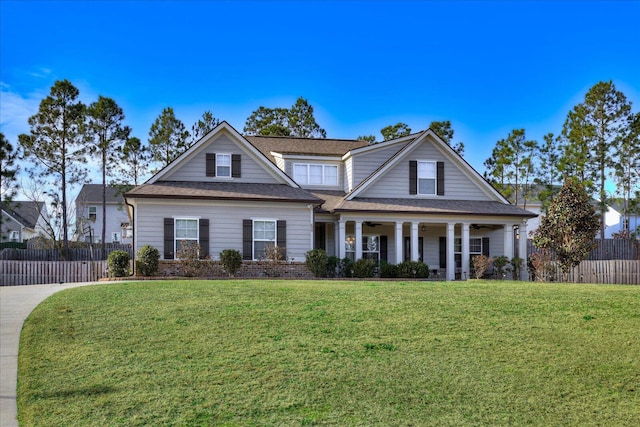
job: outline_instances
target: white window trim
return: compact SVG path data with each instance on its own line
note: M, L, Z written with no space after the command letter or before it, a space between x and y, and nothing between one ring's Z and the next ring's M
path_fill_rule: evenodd
M97 210L98 212L97 206L88 206L88 218L91 220L96 220L97 218ZM94 212L93 214L94 218L93 219L91 218L92 214L91 212L93 208Z
M231 179L232 177L232 169L233 167L232 162L233 164L232 154L228 153L216 153L216 164L215 166L216 178ZM219 161L221 156L228 156L229 160L229 164L228 166L229 170L229 174L227 175L220 175L219 171L219 167L228 167L225 165L219 165Z
M474 256L483 255L483 237L478 237L474 236L469 238L469 253L470 263ZM458 255L462 256L462 251L457 251L458 245L462 249L462 237L455 237L454 242L454 256ZM480 240L480 252L475 251L471 251L472 241L475 240Z
M255 241L262 242L273 242L274 246L277 247L278 229L278 220L271 218L256 218L252 220L252 251L254 256L254 260L260 260L262 255L258 256L258 252L255 247ZM256 239L255 236L256 228L255 226L256 222L270 222L274 223L274 240L268 239Z
M174 240L173 238L175 259L181 259L178 257L177 244L178 240L183 241L187 240L196 242L196 244L199 244L199 223L200 217L174 217ZM178 220L196 221L196 238L177 238L176 226Z
M293 176L295 181L301 183L296 178L296 166L304 166L306 169L306 183L302 184L312 186L316 185L329 186L338 186L340 181L339 173L339 169L338 165L327 164L317 163L293 163ZM322 183L310 183L310 174L311 166L318 166L322 167ZM328 168L335 168L336 174L336 183L327 183L327 178L326 169Z
M424 196L437 196L437 161L433 160L418 160L417 163L416 179L417 195ZM420 179L433 179L434 183L434 189L433 193L424 193L420 192ZM429 163L433 164L433 169L434 173L433 178L427 177L420 177L420 163Z
M380 245L380 235L368 234L362 236L363 240L361 243L362 247L362 250L363 258L365 258L365 254L377 254L376 262L380 262L380 254L381 250ZM376 237L377 241L377 249L376 251L366 250L365 247L365 242L367 242L369 237Z

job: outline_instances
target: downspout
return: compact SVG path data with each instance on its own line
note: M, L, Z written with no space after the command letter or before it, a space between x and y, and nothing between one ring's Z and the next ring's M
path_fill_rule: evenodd
M135 206L129 203L126 197L124 197L125 204L131 208L131 219L132 241L132 276L135 276L136 272L136 265L135 258L136 254L135 247Z

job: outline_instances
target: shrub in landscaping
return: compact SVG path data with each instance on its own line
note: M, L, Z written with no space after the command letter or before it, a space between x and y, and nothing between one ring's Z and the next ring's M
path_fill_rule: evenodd
M506 267L509 263L509 259L505 256L500 256L493 259L494 270L495 269L496 278L501 279L505 278L506 272Z
M108 265L108 272L110 277L124 277L129 275L129 267L130 259L129 255L126 251L120 250L115 250L109 254L107 261Z
M404 261L398 265L398 277L403 278L428 278L429 274L429 270L428 265L422 262L416 261Z
M556 279L556 267L553 261L553 258L549 250L543 249L542 251L534 253L529 257L529 266L532 274L531 275L532 279L536 281L546 282L555 281Z
M492 263L492 259L485 255L480 255L472 257L472 262L474 270L474 275L477 280L483 277L484 273L488 270Z
M523 259L518 257L515 257L511 259L510 263L512 267L512 279L515 280L520 280L520 273L522 269L524 261Z
M224 270L228 273L230 277L234 277L237 272L238 272L242 265L242 256L239 251L232 249L224 249L220 254L220 260Z
M354 277L361 278L370 278L374 277L376 264L374 260L368 259L358 259L353 265L353 273Z
M380 277L383 278L397 278L398 276L398 266L394 264L391 264L386 261L382 260L380 264Z
M306 255L305 266L311 271L315 277L324 277L327 272L328 257L326 251L322 249L314 249L307 252Z
M353 266L354 262L348 257L344 257L340 262L340 264L338 270L338 277L340 277L349 278L354 277L353 270Z
M138 274L145 276L151 276L156 274L158 270L158 263L160 256L159 250L150 245L145 245L139 249L137 253L136 270Z
M335 256L329 256L327 259L327 269L326 273L327 277L337 277L339 273L340 265L341 263L339 258Z
M198 243L194 241L182 241L180 248L177 252L177 257L179 261L181 274L186 277L194 277L200 275L201 265L199 254L200 247Z

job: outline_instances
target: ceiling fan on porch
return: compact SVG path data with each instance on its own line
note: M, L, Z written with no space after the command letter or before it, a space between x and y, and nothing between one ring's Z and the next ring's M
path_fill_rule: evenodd
M376 223L368 221L363 223L369 227L374 228L374 227L382 225L381 223Z
M487 225L471 224L471 228L475 230L478 230L482 228L490 229L494 229L493 228L491 225Z

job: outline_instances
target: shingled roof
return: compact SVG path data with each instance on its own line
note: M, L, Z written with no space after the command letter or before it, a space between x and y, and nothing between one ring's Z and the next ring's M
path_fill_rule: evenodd
M12 201L10 202L0 202L0 208L23 226L29 228L34 229L36 225L45 202L21 201Z
M218 182L172 181L159 181L152 184L144 184L128 192L124 197L137 198L186 199L221 200L270 201L283 202L293 202L319 204L323 201L305 190L281 184Z
M275 163L275 159L270 152L276 152L282 154L316 156L342 156L352 150L369 145L368 141L362 141L339 139L318 139L287 137L265 136L243 136L248 141L268 158Z
M76 199L78 202L86 204L89 203L102 203L102 184L84 184ZM122 192L120 188L113 186L106 186L106 203L122 203L123 201Z

